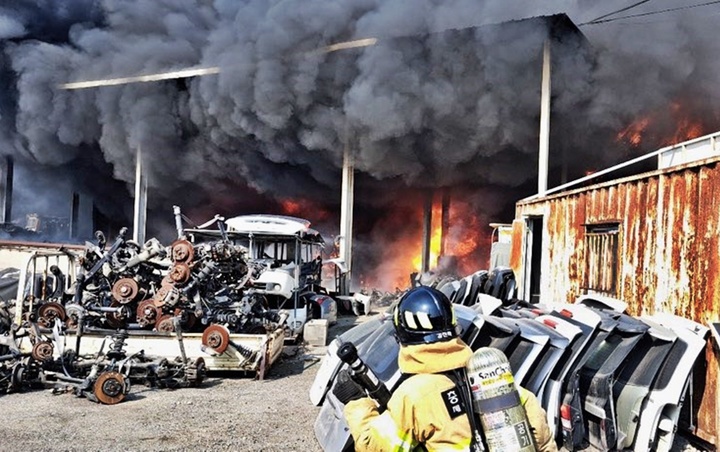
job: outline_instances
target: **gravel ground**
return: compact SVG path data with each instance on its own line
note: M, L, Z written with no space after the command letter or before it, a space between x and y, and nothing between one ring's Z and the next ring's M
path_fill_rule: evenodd
M302 347L287 346L282 356L273 366L263 382L243 375L211 374L200 388L187 388L170 391L135 385L125 402L110 406L97 404L70 394L53 395L49 390L3 395L0 399L0 415L3 419L0 428L0 451L30 450L35 451L131 451L221 450L244 451L321 451L314 435L313 425L320 408L310 403L308 392L325 352L325 347ZM342 317L329 331L330 339L366 318ZM673 452L701 450L692 447L683 439L678 437Z
M327 347L286 346L281 357L273 365L263 382L242 374L211 373L199 388L186 388L174 390L158 389L135 385L126 399L117 405L101 405L68 393L54 394L48 390L0 395L0 451L129 451L221 450L244 451L322 451L314 436L313 424L320 409L309 401L309 390ZM343 317L329 331L329 338L339 334L365 318Z

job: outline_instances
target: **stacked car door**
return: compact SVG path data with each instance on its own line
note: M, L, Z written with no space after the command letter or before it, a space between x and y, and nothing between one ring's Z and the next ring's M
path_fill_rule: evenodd
M638 425L634 443L634 450L638 452L650 450L661 452L669 451L673 442L676 427L682 405L682 399L687 389L692 370L696 361L706 346L706 338L708 334L708 328L690 320L667 314L656 314L649 319L673 330L677 337L661 369L649 395L643 406Z
M642 407L653 385L658 374L677 338L675 332L648 319L642 320L651 327L626 361L623 369L614 385L613 392L616 397L615 403L616 413L617 449L621 450L630 447L633 443Z
M541 315L535 320L551 325L559 331L564 331L566 336L572 337L569 345L566 349L565 356L555 368L551 371L546 384L538 396L547 414L549 426L553 436L559 435L557 426L560 418L560 403L565 379L575 364L586 352L596 333L597 328L600 323L600 318L596 313L583 307L571 305L566 305L559 310L553 310L547 315Z
M603 310L594 310L601 320L597 332L588 347L588 352L583 354L577 361L567 375L564 382L562 405L560 411L562 428L563 444L566 449L571 451L587 447L585 436L583 409L583 402L580 390L580 374L585 364L592 355L592 351L596 349L603 342L619 323L619 313Z
M583 367L580 374L580 389L585 417L585 427L590 445L603 450L609 450L615 446L617 435L615 427L615 409L613 393L613 388L619 374L622 369L626 359L638 344L649 328L645 323L626 315L620 314L619 322L616 328L604 341L599 344Z

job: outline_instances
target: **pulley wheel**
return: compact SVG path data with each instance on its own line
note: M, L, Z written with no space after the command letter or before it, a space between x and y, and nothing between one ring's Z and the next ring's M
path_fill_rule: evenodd
M66 315L65 324L69 329L73 329L77 328L80 317L84 315L85 311L82 307L77 304L70 304L66 306Z
M155 328L158 332L164 332L169 333L175 331L173 320L173 316L169 315L163 315L157 320Z
M173 282L178 284L182 284L188 281L190 277L190 269L188 265L183 263L176 263L170 270L168 276Z
M138 324L142 327L147 327L155 324L157 320L160 316L160 310L156 306L153 300L146 300L139 303L136 312L136 316Z
M51 342L43 341L35 344L32 349L31 356L37 361L41 361L41 362L49 360L52 358L54 348Z
M60 320L60 321L64 321L66 317L66 312L62 305L56 302L48 302L41 305L38 309L38 322L43 326L47 328L53 327L56 318Z
M176 240L171 246L171 254L172 260L176 263L187 263L191 262L194 255L194 250L192 244L186 240Z
M124 400L129 388L123 375L117 372L111 371L100 373L95 383L93 389L93 393L98 400L103 404L112 405L116 404Z
M193 364L187 367L185 373L187 379L191 386L195 387L199 387L205 379L207 372L207 368L204 360L202 357L198 357Z
M38 308L38 323L46 328L52 328L55 323L55 319L59 319L63 323L65 320L65 310L60 303L49 301L51 302L45 303Z
M168 295L172 292L174 286L163 286L159 289L158 289L153 298L154 305L157 307L161 307L165 304L165 300Z
M229 332L227 328L221 325L213 324L208 326L203 333L202 340L202 344L207 347L212 348L216 353L221 354L227 349L230 341Z
M175 283L172 278L168 275L165 275L161 281L161 286L162 288L169 287L171 288L174 287Z
M23 363L17 362L12 368L10 382L9 391L14 391L22 389L23 384L25 379L25 375L26 367Z
M139 287L137 282L131 278L121 278L113 285L112 292L112 296L118 303L123 304L129 303L135 299L139 292Z

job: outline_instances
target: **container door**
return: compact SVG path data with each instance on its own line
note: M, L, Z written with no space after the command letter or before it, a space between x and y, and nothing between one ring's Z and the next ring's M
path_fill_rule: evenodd
M526 217L526 226L524 270L524 299L532 303L538 303L540 299L541 263L542 252L543 220L543 216Z

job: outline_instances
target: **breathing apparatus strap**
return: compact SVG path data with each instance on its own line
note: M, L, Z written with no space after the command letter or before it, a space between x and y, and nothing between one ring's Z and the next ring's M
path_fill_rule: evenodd
M483 452L487 450L484 444L482 428L479 424L472 401L472 396L465 368L457 368L447 374L457 387L468 418L472 433L470 448L471 452Z

